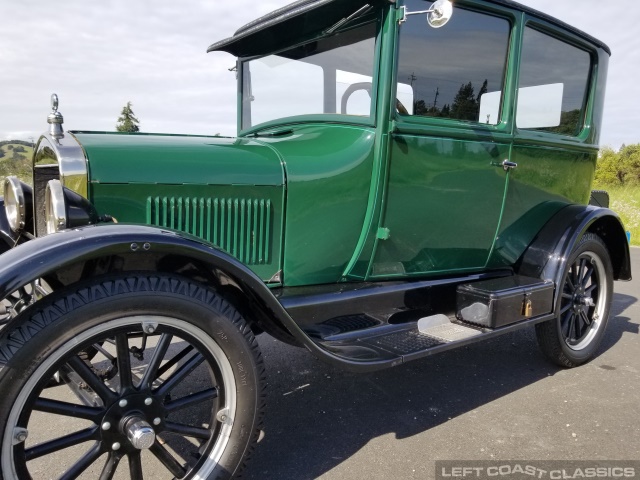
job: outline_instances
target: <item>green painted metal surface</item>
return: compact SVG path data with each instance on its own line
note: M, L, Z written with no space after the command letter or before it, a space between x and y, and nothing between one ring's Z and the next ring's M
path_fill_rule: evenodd
M400 3L381 5L372 90L372 117L315 114L273 120L242 132L240 138L113 134L82 132L76 134L87 154L89 169L89 194L99 213L112 215L122 222L144 223L185 231L216 245L240 259L266 281L282 270L285 286L437 275L513 266L540 229L560 208L571 203L587 203L594 172L608 59L603 50L590 46L585 39L501 3L469 0L460 4L508 18L511 26L500 122L494 126L436 118L400 118L396 112L396 77ZM530 23L592 51L593 67L583 130L575 137L517 129L514 121L523 26ZM500 165L506 159L519 165L508 173ZM317 39L322 30L308 34ZM281 43L275 51L292 46Z
M509 154L509 144L465 141L409 135L395 135L393 140L386 206L383 226L391 231L388 239L379 241L371 273L373 277L400 276L443 272L484 267L491 251L498 226L504 195L506 174L499 165Z
M284 176L280 159L274 151L250 139L236 139L232 138L149 134L86 133L77 132L76 136L83 146L89 162L91 183L117 184L122 183L193 184L224 185L284 185Z
M136 184L93 184L91 201L101 215L112 215L120 223L143 223L187 232L221 248L245 263L266 282L282 269L284 190L281 186L260 186L238 185L228 186L187 184L175 185L140 183ZM196 182L198 172L191 172Z
M339 281L346 266L352 255L361 232L367 206L373 171L375 131L370 128L332 124L294 125L292 134L276 139L261 139L279 151L284 159L287 177L287 198L285 239L284 276L287 285L297 285L327 283Z
M247 265L261 265L270 263L271 244L273 240L273 226L270 218L274 214L271 199L241 198L223 198L150 196L147 200L146 224L172 228L193 234L224 249Z

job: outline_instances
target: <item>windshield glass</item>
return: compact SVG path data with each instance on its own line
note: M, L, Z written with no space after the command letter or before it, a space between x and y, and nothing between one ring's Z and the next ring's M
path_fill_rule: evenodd
M374 71L376 23L372 22L272 55L244 62L242 68L242 130L268 121L293 116L313 114L344 114L370 117L373 109L371 95Z

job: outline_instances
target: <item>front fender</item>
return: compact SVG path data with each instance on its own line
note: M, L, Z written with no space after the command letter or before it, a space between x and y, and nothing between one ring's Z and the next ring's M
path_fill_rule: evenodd
M561 281L569 256L583 235L589 232L598 234L606 245L612 260L613 270L613 279L618 280L631 280L631 268L629 247L623 226L617 214L609 209L592 206L576 205L570 205L559 211L541 230L519 260L516 269L519 274L553 281L558 285Z
M0 254L1 254L13 247L18 241L18 237L11 229L6 215L6 211L4 207L4 198L0 195Z
M233 286L240 290L246 309L286 329L298 342L324 361L357 371L376 370L387 366L388 361L374 362L358 362L339 357L316 344L297 325L262 280L243 264L225 252L187 234L151 226L102 224L64 231L26 242L0 255L0 299L39 278L57 277L60 271L76 273L82 272L83 277L72 277L77 281L93 274L103 259L116 259L129 265L127 270L148 269L180 259L182 266L186 266L185 260L208 272L210 277L216 280L218 286ZM61 286L68 284L62 281Z

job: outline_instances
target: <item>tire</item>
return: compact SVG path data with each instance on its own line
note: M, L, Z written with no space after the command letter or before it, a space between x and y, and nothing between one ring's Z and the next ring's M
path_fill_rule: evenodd
M51 294L25 311L0 333L0 479L73 478L82 473L90 478L151 478L187 478L228 479L242 471L261 434L264 405L265 372L259 348L249 326L231 305L213 291L197 283L178 276L140 273L100 278ZM141 359L132 354L131 347L145 350ZM99 353L88 359L85 352L94 347ZM62 383L51 388L52 376Z
M603 338L608 321L613 292L612 265L608 251L603 241L595 234L587 233L581 239L572 253L566 265L559 288L561 289L556 306L556 319L536 325L536 334L538 343L545 356L557 365L564 367L574 367L589 361L595 354Z

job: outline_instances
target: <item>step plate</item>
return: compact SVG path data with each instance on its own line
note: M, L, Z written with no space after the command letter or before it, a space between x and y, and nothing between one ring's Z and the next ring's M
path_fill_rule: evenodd
M369 339L364 343L396 354L403 355L425 350L446 343L446 342L440 339L421 334L416 330L404 331Z
M477 330L456 324L448 323L449 324L438 325L430 327L421 331L421 335L428 337L433 337L447 343L467 339L482 334L482 332Z

